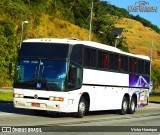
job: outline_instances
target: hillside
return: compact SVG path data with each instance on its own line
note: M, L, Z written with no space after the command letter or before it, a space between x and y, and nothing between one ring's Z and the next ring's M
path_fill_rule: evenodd
M72 37L77 38L81 40L88 40L88 30L80 27L69 22L61 19L50 16L46 14L42 14L39 21L39 25L35 28L32 26L35 25L31 22L30 21L27 27L27 28L24 33L26 34L24 35L26 39L29 38L42 38L40 37L47 38L68 38ZM98 41L98 39L94 36L96 35L92 35L92 40L94 41Z
M13 82L14 74L14 68L12 69L12 73L10 75L8 69L10 63L12 63L14 67L16 63L17 61L18 52L20 48L20 40L22 28L22 21L27 20L29 24L24 24L23 35L23 39L34 38L39 38L43 37L50 38L65 38L72 37L77 38L81 40L88 40L88 33L90 18L90 11L91 3L87 0L76 0L75 4L71 1L63 0L12 0L7 1L3 0L4 1L0 1L0 87L5 86L12 86ZM160 33L160 29L156 26L152 24L148 21L138 16L134 17L129 14L127 10L119 8L109 4L105 1L96 0L94 3L93 19L92 24L92 41L96 41L101 43L113 45L114 40L111 34L111 29L115 26L124 28L123 37L125 37L117 46L121 49L128 51L129 47L130 52L138 54L150 55L150 47L151 43L152 31L150 28L154 29L154 43L153 52L154 64L160 63L157 52L160 50L160 35L156 33ZM160 64L154 71L158 76L153 75L152 78L155 77L158 86L160 83L160 73L157 74L160 68ZM126 42L128 45L127 47Z
M160 52L160 34L157 33L150 28L143 26L140 22L127 18L120 18L115 25L116 27L120 27L124 28L124 30L122 34L125 38L126 36L126 41L128 45L129 49L131 53L145 55L150 56L150 50L152 43L152 35L153 37L153 64L158 64L160 67L160 53L158 56L158 52Z

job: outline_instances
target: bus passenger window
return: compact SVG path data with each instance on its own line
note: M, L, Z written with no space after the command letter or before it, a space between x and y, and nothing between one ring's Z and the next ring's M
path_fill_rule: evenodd
M134 73L136 73L136 65L137 63L135 58L129 58L129 72Z
M125 56L123 58L123 63L124 71L127 72L128 72L128 58L129 57Z
M91 58L90 63L91 61L91 66L92 68L96 68L96 49L90 49L91 54Z
M149 61L145 61L145 73L146 75L150 75L150 62Z
M114 70L114 54L113 53L109 53L109 68L110 70Z
M91 66L91 53L89 48L85 48L84 51L84 66L89 67Z
M119 61L119 70L122 71L123 71L123 56L120 56Z
M105 52L104 51L103 57L103 61L104 69L106 70L108 67L108 54Z
M137 63L135 58L133 58L132 61L132 72L135 73L136 73L136 65Z
M103 52L99 50L98 53L98 69L102 69L103 67Z

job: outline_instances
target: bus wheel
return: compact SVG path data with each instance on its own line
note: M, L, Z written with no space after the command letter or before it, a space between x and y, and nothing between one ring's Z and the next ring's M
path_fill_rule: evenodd
M133 114L135 111L136 105L136 101L134 97L132 97L130 105L128 112L129 114Z
M129 104L128 99L125 97L124 97L122 102L121 111L120 109L120 114L125 115L127 112Z
M81 97L78 107L78 112L75 113L77 114L75 114L77 118L82 118L85 114L87 110L87 104L88 104L85 98L83 97Z

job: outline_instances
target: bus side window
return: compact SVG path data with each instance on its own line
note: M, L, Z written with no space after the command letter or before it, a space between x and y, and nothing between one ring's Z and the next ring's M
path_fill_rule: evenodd
M105 52L103 54L103 62L104 70L108 69L108 54L109 53Z
M90 48L87 48L87 46L84 50L84 66L89 68L90 66L91 68L91 53Z
M96 49L90 49L90 53L91 57L90 60L90 64L91 68L96 68Z
M98 50L98 69L103 69L103 52L100 50Z
M123 63L124 71L127 72L128 72L128 58L129 57L125 56L123 58Z
M119 59L119 70L122 71L123 71L123 56L120 56Z
M114 70L114 55L111 51L109 54L109 68L110 70Z
M145 73L146 75L150 75L150 62L149 61L145 61Z
M129 61L129 72L132 73L136 73L136 66L137 62L135 58L131 58L130 56Z
M80 88L82 83L82 69L79 68L71 64L69 67L68 78L68 89L73 89Z
M73 45L71 56L71 60L81 65L82 65L82 54L83 46L81 45L75 45L74 47Z

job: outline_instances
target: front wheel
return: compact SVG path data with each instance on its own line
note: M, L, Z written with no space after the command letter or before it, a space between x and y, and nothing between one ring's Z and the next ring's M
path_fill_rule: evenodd
M124 97L122 102L121 111L120 109L120 114L125 115L126 114L128 109L129 103L128 99L125 97Z
M78 118L82 118L85 114L87 110L87 107L88 103L84 97L81 97L78 107L78 112L75 113L75 116Z

